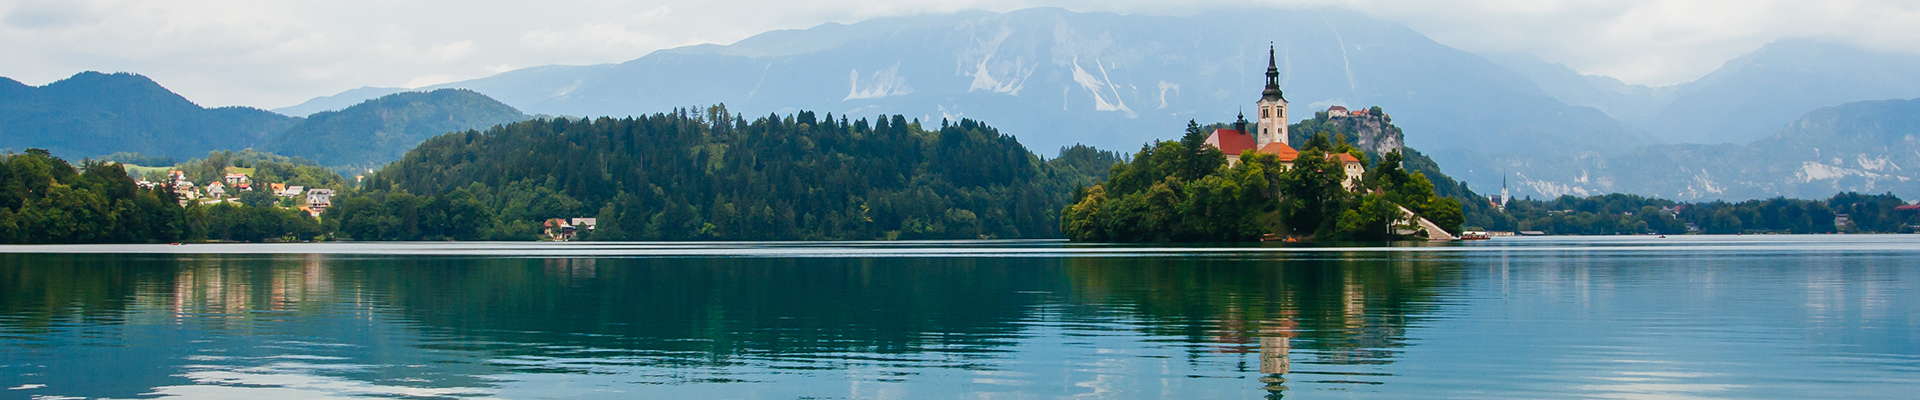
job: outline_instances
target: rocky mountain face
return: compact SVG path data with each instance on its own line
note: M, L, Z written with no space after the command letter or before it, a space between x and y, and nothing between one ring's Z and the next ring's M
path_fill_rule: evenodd
M1920 97L1920 55L1882 52L1841 44L1805 39L1786 39L1765 45L1749 54L1729 61L1713 73L1692 82L1664 87L1625 84L1608 77L1584 75L1570 68L1523 55L1497 55L1488 58L1527 77L1552 96L1566 104L1596 108L1621 121L1636 126L1669 143L1724 143L1745 144L1765 138L1810 111L1849 102Z
M1666 87L1632 85L1524 56L1479 56L1441 45L1403 26L1339 10L1246 10L1171 17L1032 9L1006 13L973 12L882 19L766 33L728 45L702 45L664 50L620 64L534 67L439 87L472 89L530 113L585 116L643 114L676 108L721 103L748 114L789 113L803 108L862 118L884 113L917 116L923 120L972 118L991 122L1041 153L1078 142L1111 149L1132 149L1147 141L1176 137L1189 119L1205 124L1230 121L1257 100L1270 45L1296 122L1330 106L1384 107L1404 129L1404 144L1420 148L1459 179L1481 188L1497 188L1504 177L1526 176L1516 195L1596 194L1613 191L1684 199L1773 197L1805 190L1875 190L1889 184L1860 173L1887 173L1822 157L1767 158L1745 153L1810 111L1847 102L1920 97L1920 56L1875 51L1809 40L1784 40L1764 46L1697 81ZM1776 180L1755 166L1796 159L1778 173L1809 177L1798 183ZM1841 180L1806 162L1855 170ZM327 100L338 104L355 96L345 93ZM361 97L383 92L363 87Z
M1531 193L1552 196L1569 194L1581 196L1617 192L1644 194L1679 200L1743 199L1774 197L1821 198L1845 191L1869 193L1891 192L1906 198L1920 197L1920 112L1920 99L1857 102L1819 109L1805 115L1767 137L1746 145L1724 144L1676 144L1651 146L1616 156L1587 155L1571 158L1510 158L1501 160L1513 174L1517 185Z
M1442 45L1401 25L1339 10L1247 10L1172 17L1070 12L1058 9L1032 9L1007 13L967 12L955 14L876 19L849 25L829 24L809 29L769 32L729 45L700 45L660 51L629 62L609 65L536 67L443 86L472 89L530 113L585 116L642 114L680 107L721 103L746 114L786 113L802 109L861 117L898 113L926 120L971 118L990 122L1043 154L1078 142L1113 149L1132 149L1150 140L1177 137L1190 119L1203 124L1228 121L1258 100L1271 45L1296 120L1333 105L1385 107L1406 130L1406 144L1429 150L1444 164L1467 171L1492 154L1595 151L1613 155L1654 141L1651 137L1594 109L1564 105L1521 76L1478 56Z
M1316 134L1325 134L1331 139L1344 138L1362 151L1375 156L1402 150L1405 146L1405 136L1403 129L1393 124L1390 115L1376 110L1362 110L1354 113L1330 113L1326 111L1316 112L1312 118L1290 126L1289 133L1289 142L1297 145L1304 143Z

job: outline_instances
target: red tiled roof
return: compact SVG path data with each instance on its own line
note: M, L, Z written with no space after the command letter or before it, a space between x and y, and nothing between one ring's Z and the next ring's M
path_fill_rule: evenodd
M1920 211L1920 205L1903 205L1897 206L1894 208L1898 211Z
M1293 162L1298 156L1298 151L1284 143L1278 142L1273 142L1259 149L1259 152L1276 155L1281 162Z
M1212 135L1207 139L1207 143L1218 148L1227 155L1233 156L1237 156L1246 150L1253 149L1256 142L1253 137L1243 132L1230 129L1216 129Z
M1343 164L1346 163L1357 163L1361 161L1350 154L1346 153L1337 153L1337 156Z
M1331 106L1327 111L1331 112L1334 111L1348 111L1348 109L1342 106L1336 105L1335 106Z

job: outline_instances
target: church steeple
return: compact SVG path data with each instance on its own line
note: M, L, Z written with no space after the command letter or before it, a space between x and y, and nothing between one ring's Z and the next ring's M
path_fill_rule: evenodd
M1284 98L1278 82L1279 73L1274 47L1270 45L1269 50L1269 63L1266 73L1266 83L1261 99L1257 101L1258 113L1257 126L1258 132L1255 136L1257 148L1273 143L1287 144L1289 140L1288 135L1288 127L1287 102Z
M1278 77L1279 73L1277 67L1274 47L1270 45L1269 58L1269 65L1266 72L1266 84L1263 93L1263 100L1284 100L1283 94L1278 84Z

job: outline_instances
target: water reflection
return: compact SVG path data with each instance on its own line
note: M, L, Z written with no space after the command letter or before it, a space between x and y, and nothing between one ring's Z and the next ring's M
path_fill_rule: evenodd
M1771 396L1742 380L1782 378L1779 360L1797 360L1812 369L1799 375L1862 389L1915 388L1920 356L1913 334L1918 267L1913 254L1839 253L1698 256L1681 252L1381 252L1360 250L1289 253L1201 253L1185 256L1069 257L858 257L656 258L337 255L0 254L0 397L554 397L871 398L974 397L1222 398L1345 397L1818 397L1818 383L1797 382ZM1737 354L1757 349L1775 359Z

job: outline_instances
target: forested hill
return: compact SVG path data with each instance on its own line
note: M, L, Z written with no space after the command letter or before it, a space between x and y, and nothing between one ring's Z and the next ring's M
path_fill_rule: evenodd
M8 78L0 78L0 147L17 151L32 148L40 148L71 157L94 156L133 150L148 155L182 158L197 156L216 149L240 149L259 145L297 123L299 119L248 107L203 108L143 76L125 73L84 72L40 87L28 86Z
M442 89L429 92L402 92L381 97L337 111L326 111L313 114L297 125L275 137L266 148L278 154L306 158L328 166L374 167L397 159L416 144L440 134L526 120L527 116L513 108L473 91L461 89Z
M1044 161L1009 136L971 119L929 127L895 114L871 121L803 112L788 116L770 115L749 121L718 107L619 119L536 119L486 130L447 134L429 140L368 178L363 195L337 200L329 215L339 215L340 233L356 239L515 238L527 236L546 218L598 217L592 240L784 240L958 238L1059 238L1058 215L1074 188L1101 180L1118 156L1082 146L1062 150L1060 158Z
M445 133L484 128L530 118L518 110L473 91L455 89L394 93L339 110L313 114L310 118L290 117L258 109L243 107L203 108L140 74L85 72L37 88L0 76L0 150L46 149L50 155L73 159L99 158L110 155L117 159L152 163L196 157L215 151L253 149L304 158L335 169L357 171L391 162L425 139Z

